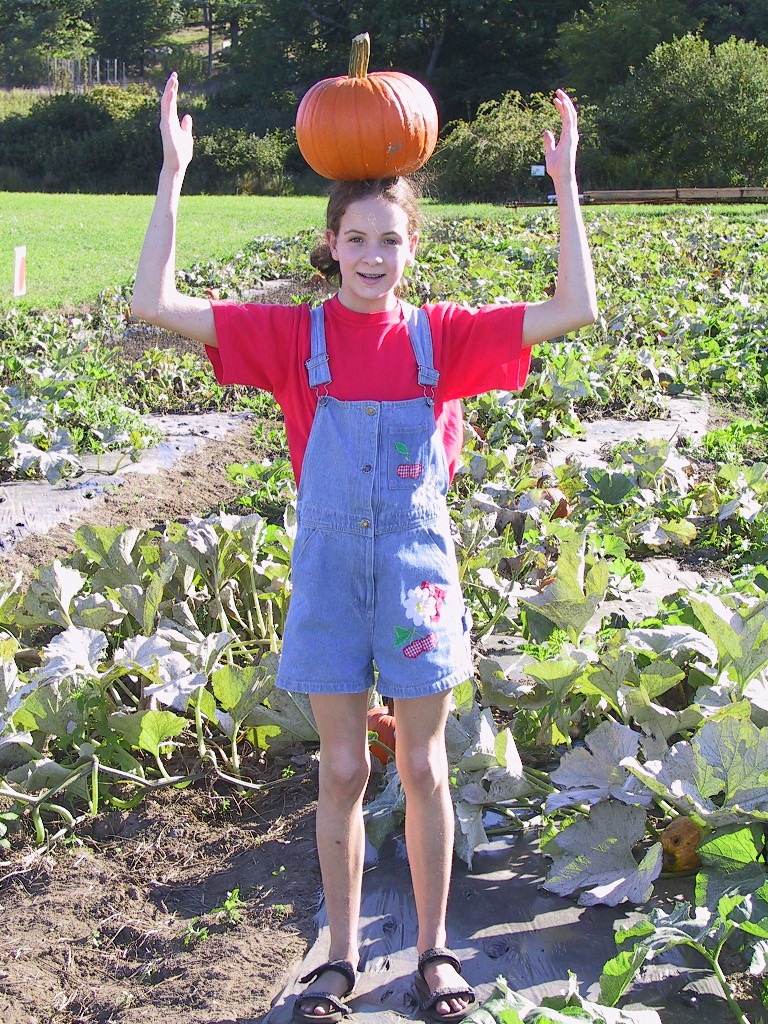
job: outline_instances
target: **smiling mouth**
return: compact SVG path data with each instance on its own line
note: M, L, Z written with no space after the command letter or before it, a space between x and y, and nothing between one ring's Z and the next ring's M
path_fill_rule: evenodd
M382 279L386 275L382 273L368 273L358 272L358 276L365 280L372 281L377 281Z

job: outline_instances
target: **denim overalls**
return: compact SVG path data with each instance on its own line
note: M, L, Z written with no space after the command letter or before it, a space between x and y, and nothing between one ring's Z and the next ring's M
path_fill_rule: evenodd
M433 367L432 342L427 313L402 303L424 397L404 401L339 401L326 393L331 382L322 306L311 310L311 357L306 363L310 385L318 393L318 402L302 467L297 510L298 527L292 555L292 591L277 685L291 691L313 693L360 693L376 682L380 694L391 697L420 697L446 690L472 676L468 621L463 602L445 498L449 482L446 453L435 423L434 392L440 375Z

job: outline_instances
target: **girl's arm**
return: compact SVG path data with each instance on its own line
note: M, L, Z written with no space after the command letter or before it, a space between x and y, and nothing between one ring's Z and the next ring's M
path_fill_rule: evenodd
M560 220L560 237L558 271L554 294L550 299L527 306L523 326L523 345L529 346L567 333L595 321L598 314L594 273L579 201L575 167L578 138L576 109L565 91L558 90L553 101L561 116L562 124L561 135L558 144L549 130L544 136L546 169L554 184Z
M193 154L192 120L188 114L179 122L177 110L178 79L175 71L169 78L162 97L160 124L164 157L159 179L156 199L139 260L132 298L132 311L137 317L212 347L218 347L212 309L208 300L187 295L177 291L175 280L176 227L179 201L185 173Z

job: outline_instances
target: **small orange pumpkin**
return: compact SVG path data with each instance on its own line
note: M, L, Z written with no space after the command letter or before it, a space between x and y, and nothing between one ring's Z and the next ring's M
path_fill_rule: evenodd
M369 734L373 732L377 738L370 740L369 747L372 755L385 766L395 750L395 719L387 706L376 706L368 710L367 719L367 727Z
M367 73L371 40L366 32L353 38L348 75L325 79L312 86L301 100L296 117L296 133L298 146L307 163L321 176L335 180L365 180L409 174L425 164L435 148L438 132L438 118L434 102L428 90L419 82L406 74L394 71Z

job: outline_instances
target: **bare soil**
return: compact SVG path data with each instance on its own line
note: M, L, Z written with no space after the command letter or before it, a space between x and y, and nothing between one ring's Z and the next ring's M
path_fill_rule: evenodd
M19 850L4 863L0 902L3 924L0 942L0 1018L7 1024L89 1023L156 1024L173 1018L196 1024L260 1021L281 986L284 969L302 958L313 935L313 917L319 901L319 873L315 865L313 817L315 786L311 772L291 784L247 801L198 790L152 797L130 812L101 814L75 841L57 844L52 850ZM244 905L230 914L221 907L234 891Z

